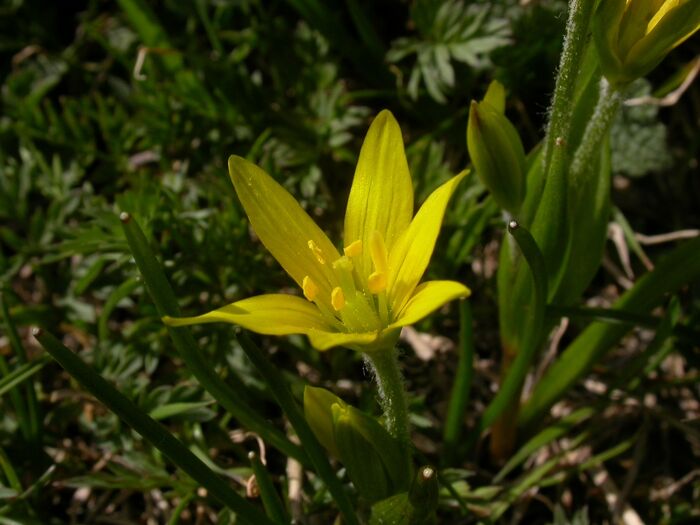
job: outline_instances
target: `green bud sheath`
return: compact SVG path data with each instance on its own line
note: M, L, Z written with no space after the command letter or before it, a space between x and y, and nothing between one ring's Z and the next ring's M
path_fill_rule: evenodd
M603 73L612 85L619 86L624 85L647 74L656 67L671 50L680 44L700 28L700 3L696 0L606 0L600 2L592 20L592 30Z
M517 132L505 115L485 100L479 103L472 100L467 131L467 145L472 162L480 179L489 190L500 207L515 215L521 207L525 192L525 152ZM489 100L494 101L501 106L502 97L490 95Z
M321 444L336 458L341 458L336 444L334 435L332 406L338 404L342 409L347 406L345 402L326 389L316 387L306 386L304 390L304 411L307 422Z
M384 467L380 453L366 437L358 429L353 420L350 407L343 408L337 404L332 405L335 441L340 454L340 458L346 469L349 477L358 492L363 498L372 503L382 500L391 494L389 477Z

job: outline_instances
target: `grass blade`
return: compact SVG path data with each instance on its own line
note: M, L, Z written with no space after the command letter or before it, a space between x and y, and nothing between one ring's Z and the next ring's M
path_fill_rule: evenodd
M31 377L39 371L47 364L49 360L47 356L42 356L42 357L31 362L22 365L0 379L0 396L13 389Z
M269 473L258 456L254 451L248 454L263 504L268 515L276 522L282 524L289 523L289 519L279 496L275 488Z
M228 483L215 474L182 443L163 426L147 415L136 405L119 392L109 383L51 334L35 329L34 335L45 349L63 368L100 401L147 440L193 479L205 487L214 498L237 514L238 518L252 525L272 525L271 521L259 510L230 487Z
M460 440L464 416L469 400L473 377L474 344L471 305L469 301L461 301L460 306L460 337L458 365L448 407L443 435L443 456L446 464L451 464L456 456L458 444Z
M488 428L510 404L518 403L522 385L542 336L545 318L545 310L547 295L547 274L543 256L531 234L524 228L519 226L517 222L511 221L508 226L508 231L515 239L531 271L531 275L534 283L534 294L532 302L532 316L529 329L526 334L521 348L511 366L496 396L484 412L480 425L481 430Z
M31 442L36 441L41 431L41 418L35 390L33 384L26 384L23 397L21 390L10 387L10 396L17 415L18 423L25 439ZM16 328L9 313L9 309L5 300L4 293L0 293L0 310L10 344L19 364L25 366L28 362L27 355ZM4 379L11 375L8 364L0 354L0 373Z

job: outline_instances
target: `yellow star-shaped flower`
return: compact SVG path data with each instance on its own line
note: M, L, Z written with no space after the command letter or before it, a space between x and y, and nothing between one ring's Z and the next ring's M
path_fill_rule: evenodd
M321 350L342 346L365 352L394 345L401 327L417 322L450 300L469 296L470 290L460 283L452 281L430 281L419 284L432 254L448 202L466 171L450 179L432 193L414 216L413 190L400 129L392 114L385 110L374 119L362 146L347 206L344 228L344 246L342 254L288 192L263 170L241 157L233 156L229 158L229 171L237 194L259 239L300 287L304 297L285 294L270 294L251 297L196 317L164 318L165 323L173 326L212 322L228 322L262 334L276 335L305 334L316 349Z

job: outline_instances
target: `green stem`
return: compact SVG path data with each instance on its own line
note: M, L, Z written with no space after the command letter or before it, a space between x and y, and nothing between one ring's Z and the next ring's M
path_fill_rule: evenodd
M445 459L445 464L453 464L452 460L456 457L456 451L464 424L463 418L468 404L473 377L474 344L471 305L470 301L461 301L460 306L460 338L458 364L453 386L449 402L443 436L443 455Z
M595 156L600 154L600 146L608 133L621 101L621 95L620 91L612 87L603 76L600 83L600 95L593 114L587 125L580 144L571 163L571 169L572 185L577 185L586 170L594 161Z
M403 378L399 368L396 349L392 348L387 348L364 354L364 358L373 371L377 384L380 401L386 420L387 429L391 435L408 446L410 440L410 431L408 410Z
M566 27L566 32L550 112L546 135L544 157L546 174L551 171L555 146L568 138L572 115L572 103L579 69L587 41L588 27L595 0L571 0L569 7L569 15ZM561 151L562 147L555 149Z

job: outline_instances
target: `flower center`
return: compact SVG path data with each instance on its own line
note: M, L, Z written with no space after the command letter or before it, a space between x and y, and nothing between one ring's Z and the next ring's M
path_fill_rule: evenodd
M369 247L373 270L368 276L360 275L352 261L363 254L363 244L361 240L356 240L344 247L344 255L331 263L336 283L331 292L330 303L332 310L328 306L328 301L319 300L319 287L308 275L303 278L302 289L306 299L316 304L324 315L336 326L339 320L347 331L354 332L370 332L375 331L388 324L390 316L386 295L389 269L387 249L381 234L376 230L370 237ZM319 264L326 264L326 256L313 240L309 240L308 245Z

